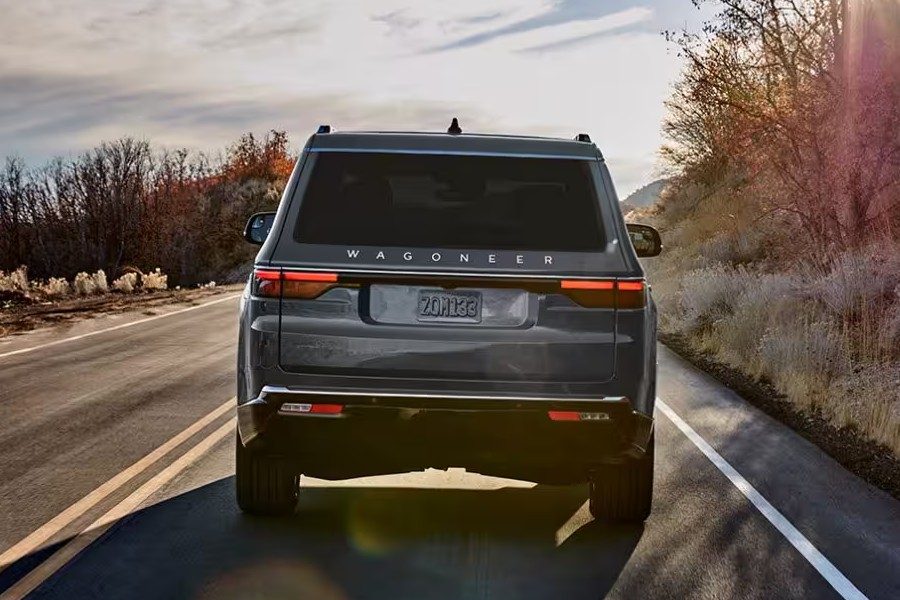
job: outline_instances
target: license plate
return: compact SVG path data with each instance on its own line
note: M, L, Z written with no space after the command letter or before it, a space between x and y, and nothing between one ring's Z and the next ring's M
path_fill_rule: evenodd
M417 317L418 321L439 321L481 323L482 296L480 292L468 291L435 291L421 290L418 297Z

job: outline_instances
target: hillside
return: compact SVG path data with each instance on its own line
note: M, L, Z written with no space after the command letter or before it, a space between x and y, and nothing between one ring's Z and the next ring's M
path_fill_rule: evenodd
M622 201L622 211L626 214L637 208L641 208L650 206L656 203L659 199L664 188L670 183L668 179L659 179L644 186L635 191Z

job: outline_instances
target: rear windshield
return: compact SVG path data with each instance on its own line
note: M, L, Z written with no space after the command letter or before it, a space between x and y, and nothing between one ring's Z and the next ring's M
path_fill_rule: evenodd
M598 217L597 202L589 162L581 160L501 157L336 152L316 154L310 182L303 195L295 239L301 243L382 246L575 251L595 251L603 248L604 238Z

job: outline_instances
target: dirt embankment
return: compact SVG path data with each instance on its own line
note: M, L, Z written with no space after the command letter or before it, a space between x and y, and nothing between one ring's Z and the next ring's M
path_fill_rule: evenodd
M208 297L225 293L234 293L243 289L241 284L210 288L137 292L130 294L112 292L95 296L62 299L57 301L27 301L21 298L10 298L0 304L0 337L11 335L39 328L91 318L100 314L115 313L142 309L149 312L155 307L180 303L192 303Z

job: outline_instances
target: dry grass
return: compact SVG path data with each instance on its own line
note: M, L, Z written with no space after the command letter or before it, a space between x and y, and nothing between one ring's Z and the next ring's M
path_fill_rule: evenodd
M26 292L29 288L29 284L26 267L22 266L16 270L8 273L0 271L0 292Z
M164 274L162 274L160 268L156 268L155 270L142 275L141 280L141 285L143 289L152 290L164 290L168 288L167 281L168 277Z
M686 334L694 347L754 377L768 380L801 410L818 410L838 426L853 427L869 438L884 443L900 456L900 248L892 247L843 254L827 268L781 263L781 270L769 273L751 265L780 264L751 256L762 251L749 234L727 232L709 237L707 225L696 226L688 219L674 227L671 238L665 230L666 253L645 263L660 310L660 327L664 332Z
M125 293L131 293L137 288L137 273L130 272L125 274L113 281L112 286L114 290Z

